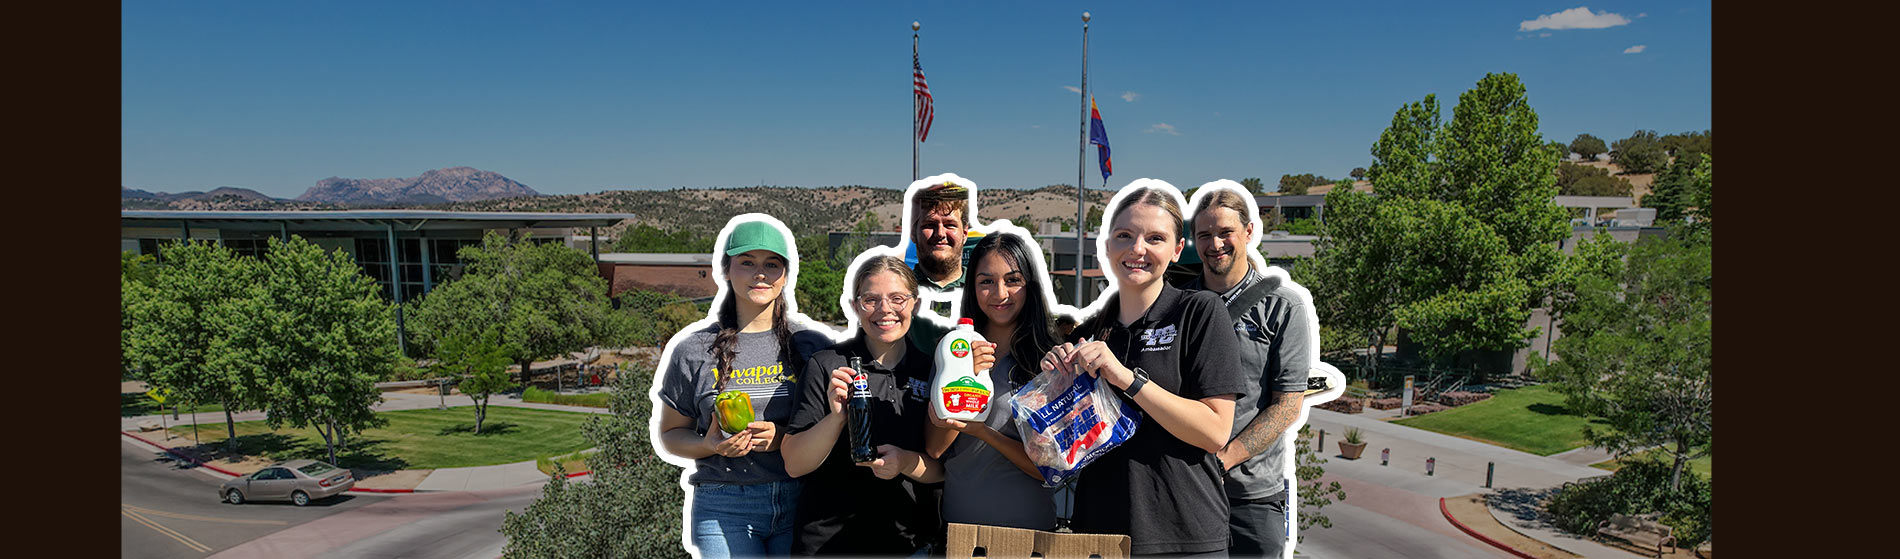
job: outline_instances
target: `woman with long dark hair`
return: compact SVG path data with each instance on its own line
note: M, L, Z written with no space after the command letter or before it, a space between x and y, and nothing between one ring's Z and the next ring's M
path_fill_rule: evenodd
M946 477L942 513L946 522L1054 531L1055 527L1054 489L1043 487L1044 479L1026 453L1009 404L1015 393L1038 374L1036 359L1056 347L1058 340L1052 329L1040 251L1014 233L996 232L980 238L971 252L972 275L964 290L959 312L994 346L996 364L988 371L992 389L988 417L981 423L938 419L933 412L926 442L930 452L943 462Z
M832 342L820 331L801 329L787 319L790 286L795 283L791 266L797 257L780 225L749 215L736 217L719 242L723 249L718 266L726 287L718 298L715 321L677 334L669 344L666 366L658 373L656 417L659 445L668 454L693 460L685 531L703 559L731 557L788 556L794 533L793 516L801 485L788 474L779 451L794 405L794 388L807 354ZM721 426L718 400L731 390L745 394L755 419L733 433Z
M1068 341L1042 357L1041 369L1081 370L1108 382L1145 417L1132 437L1082 470L1077 480L1074 527L1078 533L1130 534L1135 555L1171 554L1225 558L1229 542L1227 501L1221 486L1224 469L1215 453L1228 441L1236 395L1245 389L1245 380L1237 367L1240 343L1220 297L1208 291L1185 292L1167 284L1163 274L1184 248L1180 194L1163 181L1142 180L1130 185L1120 196L1104 228L1103 268L1111 270L1117 287L1100 311L1077 326Z

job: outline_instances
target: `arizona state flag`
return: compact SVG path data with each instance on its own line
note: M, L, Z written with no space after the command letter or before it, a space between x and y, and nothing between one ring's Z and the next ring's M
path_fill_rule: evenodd
M1109 142L1103 121L1093 97L1090 98L1091 116L1089 143L1099 146L1098 150L1099 160L1099 167L1105 182L1112 173L1112 162Z

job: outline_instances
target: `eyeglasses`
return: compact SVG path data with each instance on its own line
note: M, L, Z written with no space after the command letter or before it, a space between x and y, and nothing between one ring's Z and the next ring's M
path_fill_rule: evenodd
M887 301L890 308L901 309L914 298L908 295L900 293L894 293L884 297L869 294L861 296L856 299L857 305L861 311L870 311L875 310L880 307L880 301Z

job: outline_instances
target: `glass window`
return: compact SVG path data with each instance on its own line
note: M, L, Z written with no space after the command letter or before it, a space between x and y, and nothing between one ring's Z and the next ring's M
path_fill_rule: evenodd
M401 262L421 262L421 245L422 239L399 239L399 248L401 252Z

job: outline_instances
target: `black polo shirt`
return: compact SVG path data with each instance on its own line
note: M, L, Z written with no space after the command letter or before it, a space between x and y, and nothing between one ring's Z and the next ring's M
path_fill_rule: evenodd
M797 510L797 525L792 554L797 556L866 554L904 556L938 536L940 521L937 502L924 485L901 475L891 480L878 479L869 468L851 463L845 427L820 467L799 479L804 482ZM893 369L876 365L861 335L813 354L798 382L796 407L786 429L789 435L810 429L829 413L828 396L831 370L848 365L850 356L862 357L869 390L873 396L871 446L887 444L922 453L933 362L928 354L911 347Z
M1147 416L1130 439L1083 469L1078 478L1075 501L1075 530L1079 533L1129 534L1134 554L1191 553L1225 550L1229 539L1227 500L1222 487L1223 469L1213 454L1185 442ZM1101 312L1078 325L1071 335L1072 343L1087 338L1104 341L1125 367L1143 369L1153 384L1183 398L1196 399L1245 391L1245 374L1238 367L1241 345L1220 297L1208 291L1186 292L1166 284L1154 304L1130 326L1121 326L1117 318L1121 301L1114 295ZM1140 406L1118 391L1119 396L1139 410Z

